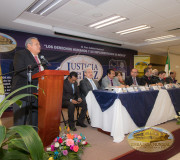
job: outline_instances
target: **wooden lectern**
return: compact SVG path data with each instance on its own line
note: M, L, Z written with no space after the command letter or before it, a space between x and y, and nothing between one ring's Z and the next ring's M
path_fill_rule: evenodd
M59 131L61 112L62 103L63 89L64 79L64 75L69 75L69 71L65 71L61 70L62 71L56 70L44 70L33 75L32 77L33 79L38 78L39 87L38 96L38 133L43 143L44 147L45 147L51 144L55 138L59 135Z

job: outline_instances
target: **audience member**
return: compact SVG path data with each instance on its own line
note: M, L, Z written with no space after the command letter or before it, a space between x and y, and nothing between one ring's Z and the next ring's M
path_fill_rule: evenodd
M155 79L155 83L161 86L163 86L165 82L164 77L165 79L166 72L164 71L159 71L158 74L158 78Z
M116 87L121 85L119 81L118 83L118 81L115 77L115 71L112 69L108 69L107 72L107 74L102 80L101 88L104 89L111 87Z
M176 73L177 72L173 71L171 73L170 71L170 76L166 78L165 82L168 84L171 83L176 83L178 81L174 78L176 77Z
M159 70L156 69L152 70L152 80L155 81L159 78L158 75L158 71Z
M115 74L115 78L117 78L121 85L122 83L124 86L125 83L122 76L122 72L120 71L116 71Z
M80 89L83 101L84 99L85 101L85 98L87 95L89 91L94 90L100 89L100 87L98 81L93 79L93 72L91 68L86 68L84 72L85 76L85 77L84 79L80 81Z
M140 78L137 77L138 73L138 70L134 68L131 70L130 76L128 77L126 77L125 82L125 84L130 86L133 85L140 85L141 81Z
M148 68L145 68L144 71L144 75L141 79L141 85L148 85L155 84L155 83L152 78L152 69Z
M152 65L153 64L149 63L147 68L152 69Z
M69 76L64 80L63 93L62 105L68 108L68 120L69 126L72 131L76 131L77 130L75 126L74 119L74 113L76 105L82 107L81 112L78 118L76 125L79 126L84 127L88 127L84 124L84 120L86 115L87 110L87 106L85 102L81 99L78 86L77 85L77 81L76 83L77 77L77 73L75 72L71 72Z

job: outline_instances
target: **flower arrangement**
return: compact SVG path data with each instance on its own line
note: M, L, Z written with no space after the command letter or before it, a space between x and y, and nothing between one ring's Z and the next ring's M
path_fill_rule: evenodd
M180 112L177 113L179 114L174 117L177 119L177 122L176 122L179 126L180 124Z
M68 131L70 131L69 127L66 129L65 127L66 133L61 133L61 127L60 129L60 133L59 137L55 138L55 139L51 145L51 146L46 148L49 160L68 160L66 159L73 160L80 160L80 156L83 152L83 150L86 146L87 147L91 145L87 143L86 138L82 133L78 135L79 134L72 134Z

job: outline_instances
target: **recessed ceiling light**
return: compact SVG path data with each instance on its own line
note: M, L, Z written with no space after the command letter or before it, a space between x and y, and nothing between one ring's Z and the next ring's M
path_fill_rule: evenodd
M128 19L123 17L122 17L118 15L113 15L115 16L112 16L97 22L90 25L89 26L89 27L93 27L97 29L110 25L115 23Z
M128 29L116 32L118 34L122 35L134 32L142 30L152 28L150 26L146 25L142 25Z
M145 41L149 42L161 40L168 39L176 37L175 35L165 35L167 36L162 36L153 38L147 39Z
M34 2L27 10L27 12L30 12L34 14L45 15L47 15L54 11L58 8L60 7L69 1L71 0L37 0L35 4Z

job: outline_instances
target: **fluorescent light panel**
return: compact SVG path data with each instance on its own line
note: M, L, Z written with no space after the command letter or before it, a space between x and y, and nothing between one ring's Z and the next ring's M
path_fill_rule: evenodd
M153 38L147 39L145 41L149 42L161 40L172 38L177 37L173 35L168 35L166 36L157 37Z
M63 0L57 0L55 1L54 1L51 3L49 5L39 12L40 15L42 15L55 6Z
M38 1L28 8L27 11L32 13L42 15L44 16L49 14L54 11L58 8L60 7L69 1L71 0L38 0Z
M48 0L41 0L43 1L39 1L34 5L33 5L29 11L32 13L42 5Z
M118 15L116 15L111 17L110 17L100 21L93 24L89 25L89 27L95 27L93 28L97 29L113 24L127 19L127 18L122 17Z
M159 40L155 41L150 41L149 44L154 44L166 42L171 41L177 40L177 38L172 38L174 39L165 39L161 40L157 41Z
M142 30L152 28L150 26L146 25L143 25L139 26L128 29L116 32L117 34L121 34L122 35L134 32Z

